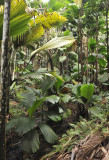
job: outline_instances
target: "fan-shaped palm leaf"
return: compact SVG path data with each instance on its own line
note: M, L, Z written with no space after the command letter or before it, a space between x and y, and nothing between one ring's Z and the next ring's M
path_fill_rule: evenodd
M22 46L25 42L27 44L31 42L34 42L41 38L42 35L44 35L44 29L53 27L58 24L62 22L66 21L66 18L60 15L56 12L50 13L46 12L42 15L36 16L35 21L32 19L33 13L32 15L25 3L24 0L11 0L11 4L10 21L10 36L16 37L19 36L23 35L23 44L22 42L22 38L19 42L19 44L21 40L21 44ZM0 25L0 40L2 39L2 35L3 21L3 8L4 7L0 6L0 20L1 18ZM35 12L34 13L35 15Z

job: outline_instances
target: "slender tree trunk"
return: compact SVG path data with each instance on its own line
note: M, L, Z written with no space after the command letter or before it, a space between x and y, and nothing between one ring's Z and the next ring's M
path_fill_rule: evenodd
M8 52L9 36L9 31L10 15L10 0L5 0L4 5L4 15L3 32L3 36L2 47L1 64L1 70L2 74L1 79L1 85L2 89L1 87L2 92L1 99L1 107L0 124L0 160L6 160L6 139L5 126L6 116L7 100L7 85L8 79L7 75L8 63Z
M50 49L47 53L47 54L49 58L51 69L51 70L55 70L54 69L53 61Z
M82 45L83 45L82 41L83 37L82 30L82 23L80 18L79 21L79 29L80 43L80 48L81 62L81 83L83 83L83 78L84 74L83 69L83 55L84 57L83 53L83 49ZM80 16L84 15L83 14L83 7L82 5L80 12Z
M109 4L108 0L106 2L106 38L107 48L107 52L108 62L107 60L108 65L107 63L108 72L109 74L109 30L108 32L109 28L108 23L108 18L109 8Z
M86 83L88 83L88 34L87 32L87 37L86 50L86 58L87 56L86 65L87 66L86 73Z
M96 26L97 24L96 33L96 39L97 45L96 54L97 52L96 61L96 78L95 82L97 82L94 84L98 85L98 16L97 14L96 21L97 21Z

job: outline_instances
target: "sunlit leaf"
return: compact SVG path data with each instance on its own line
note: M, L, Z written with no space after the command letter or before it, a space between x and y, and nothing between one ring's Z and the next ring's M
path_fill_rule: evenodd
M66 94L64 95L63 96L61 99L64 103L70 102L69 101L71 98L72 97L67 94Z
M104 82L108 81L109 77L109 73L106 72L100 75L99 73L98 78L99 82Z
M63 37L58 37L54 38L41 47L31 53L31 58L37 53L44 50L53 49L61 47L65 45L70 44L76 41L75 40L73 37L74 36L65 36Z
M48 101L52 103L53 104L57 103L58 102L59 102L60 97L59 97L56 95L53 95L46 97L46 101Z
M59 58L59 62L63 63L65 61L67 57L65 56L60 56Z
M91 99L93 95L94 91L94 85L92 84L85 84L83 85L82 85L80 89L81 91L81 96L85 97L87 100L88 103Z

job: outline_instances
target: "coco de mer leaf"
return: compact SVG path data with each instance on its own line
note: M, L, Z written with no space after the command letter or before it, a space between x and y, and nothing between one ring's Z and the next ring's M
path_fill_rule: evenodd
M81 96L85 97L87 100L88 103L91 99L93 95L94 91L94 85L92 84L83 84L85 85L81 86L80 90L81 92Z
M46 124L41 123L40 122L39 127L44 137L47 142L52 143L56 142L58 139L58 138L57 134L53 131L51 127Z
M33 103L33 106L28 109L29 116L32 116L35 112L37 108L41 105L46 98L45 96L44 98L37 100Z
M54 38L41 47L31 53L31 59L39 52L45 50L58 48L63 46L66 45L70 44L75 42L75 38L74 40L73 36L66 36L62 37L58 37Z
M53 104L57 103L58 102L59 102L60 97L59 97L56 95L53 95L46 97L46 101L48 101L52 103Z
M30 117L18 117L20 118L13 119L8 122L6 126L6 131L8 131L12 128L15 127L16 131L16 132L21 133L26 133L35 127L35 119Z
M36 129L32 130L26 134L26 135L22 144L22 146L23 150L29 153L31 152L34 153L39 149L39 136L36 130L34 130Z

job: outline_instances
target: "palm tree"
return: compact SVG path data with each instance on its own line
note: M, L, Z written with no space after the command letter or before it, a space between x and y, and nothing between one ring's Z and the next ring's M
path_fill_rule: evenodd
M2 91L1 94L2 92L1 99L1 107L0 124L0 160L6 160L6 135L5 130L6 116L7 100L7 85L8 79L7 75L8 65L8 56L9 34L10 17L10 0L5 0L4 5L4 15L3 32L3 38L2 47L1 64L1 69L2 73L1 80Z

